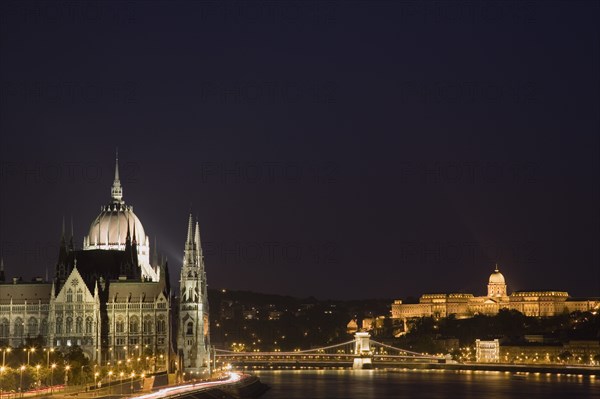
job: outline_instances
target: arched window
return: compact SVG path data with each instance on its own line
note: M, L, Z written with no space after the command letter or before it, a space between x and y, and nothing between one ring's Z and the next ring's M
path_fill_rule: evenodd
M135 316L131 316L129 322L129 332L135 334L139 332L139 319Z
M55 330L56 334L62 334L63 330L63 322L62 318L58 317L56 320Z
M148 316L144 319L143 326L143 333L146 334L151 334L152 332L152 320L150 316Z
M14 336L19 337L23 336L24 332L24 324L22 319L21 318L17 318L15 321L14 326Z
M76 326L75 331L76 329L76 334L82 334L83 332L83 321L82 317L77 317L76 322Z
M193 323L194 322L190 321L187 324L186 336L187 335L193 335Z
M66 334L71 334L73 329L73 320L71 317L67 317L66 322L66 329L65 327Z
M48 333L48 324L47 319L42 319L40 326L40 336L41 334L44 338Z
M66 301L68 302L72 302L73 300L73 293L72 289L69 288L67 291L66 296Z
M1 322L0 323L0 337L5 338L7 338L9 335L9 322L7 318L3 318Z
M36 318L32 317L28 320L28 327L27 332L28 336L32 337L37 335L38 333L38 322Z
M82 302L83 300L83 292L81 288L79 290L78 288L76 299L78 302Z
M87 334L91 334L93 331L93 320L91 317L87 317L86 319L85 326L85 333Z
M159 321L158 319L156 329L158 334L164 334L166 331L166 324L164 319L163 316L160 316Z
M116 332L119 333L123 333L124 331L124 323L123 319L119 318L116 322Z

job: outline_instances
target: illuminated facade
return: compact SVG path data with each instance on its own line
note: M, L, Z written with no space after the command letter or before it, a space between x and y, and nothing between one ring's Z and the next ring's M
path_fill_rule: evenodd
M500 361L500 344L498 339L490 341L483 341L479 339L476 339L476 362L492 363L496 363Z
M204 265L204 258L201 245L199 225L197 221L194 229L192 215L189 216L188 231L184 252L183 264L180 277L179 323L177 341L180 357L184 363L184 370L197 371L209 366L209 320L206 275Z
M110 203L102 208L83 240L83 250L74 249L72 231L70 241L66 241L64 221L54 278L50 282L39 278L25 284L18 277L6 282L3 261L0 268L0 344L15 347L26 344L28 338L42 340L45 346L63 350L78 345L90 360L103 364L124 361L129 358L152 358L155 366L165 368L171 364L169 360L180 324L172 320L175 307L181 303L172 301L167 262L159 260L155 246L153 256L149 257L150 245L142 224L130 205L124 204L117 159ZM189 252L189 235L185 248L184 270L201 271L198 286L204 288L197 297L181 296L187 310L194 302L200 310L201 317L194 318L194 328L200 328L202 332L193 343L199 348L206 348L208 339L208 308L206 294L206 278L200 242L199 226L193 240L193 251ZM196 351L182 351L185 365L193 363L198 370L204 364ZM190 264L190 257L195 257L194 265Z
M600 309L600 299L578 299L570 298L567 292L561 291L517 291L508 295L506 282L504 277L497 267L489 277L486 296L475 296L471 294L460 293L438 294L425 294L421 296L418 304L405 304L400 300L395 300L392 306L392 319L407 319L423 317L446 317L453 315L457 318L468 318L478 314L494 315L498 313L500 309L509 309L516 310L528 316L544 317L557 315L564 312L583 311L592 311Z

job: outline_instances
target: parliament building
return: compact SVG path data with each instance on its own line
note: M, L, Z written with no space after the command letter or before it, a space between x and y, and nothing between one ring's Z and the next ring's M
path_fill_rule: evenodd
M441 318L453 315L457 318L468 318L478 314L491 315L497 314L500 309L507 309L516 310L527 316L544 317L553 316L565 312L570 313L576 311L594 311L600 309L600 299L581 299L571 298L566 291L516 291L508 295L506 280L496 265L495 271L489 277L486 296L476 296L472 294L460 293L436 294L425 294L420 297L418 304L406 304L399 300L395 300L391 310L393 319L402 320L424 317L432 317Z
M131 358L152 358L157 369L203 371L209 367L209 335L207 285L198 223L189 215L180 280L181 293L172 292L169 279L168 263L158 258L155 244L152 257L149 239L140 220L133 211L133 207L124 202L117 157L110 201L100 209L100 213L92 222L81 249L75 248L72 230L70 240L65 235L64 220L54 275L50 281L38 278L26 283L19 277L7 278L3 260L0 269L0 346L18 347L33 339L42 340L45 347L64 352L77 345L91 361L101 365Z

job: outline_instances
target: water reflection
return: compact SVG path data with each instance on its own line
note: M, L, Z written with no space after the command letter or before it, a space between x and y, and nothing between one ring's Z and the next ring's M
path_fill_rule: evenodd
M289 371L255 371L261 380L273 387L262 398L267 399L319 398L328 399L386 399L453 398L476 399L542 398L546 399L561 398L585 398L600 397L600 378L572 375L571 376L540 373L529 373L521 375L506 372L486 371L405 370L384 371L376 370L362 370L358 371L348 370L291 370Z

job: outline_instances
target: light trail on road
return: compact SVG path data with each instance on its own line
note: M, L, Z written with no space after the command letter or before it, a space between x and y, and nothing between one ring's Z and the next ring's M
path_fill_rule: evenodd
M242 374L230 372L228 378L223 380L205 382L183 385L172 387L164 388L149 394L138 396L133 396L130 398L141 399L149 399L162 398L183 393L196 391L197 390L222 385L226 385L238 382L244 378Z

